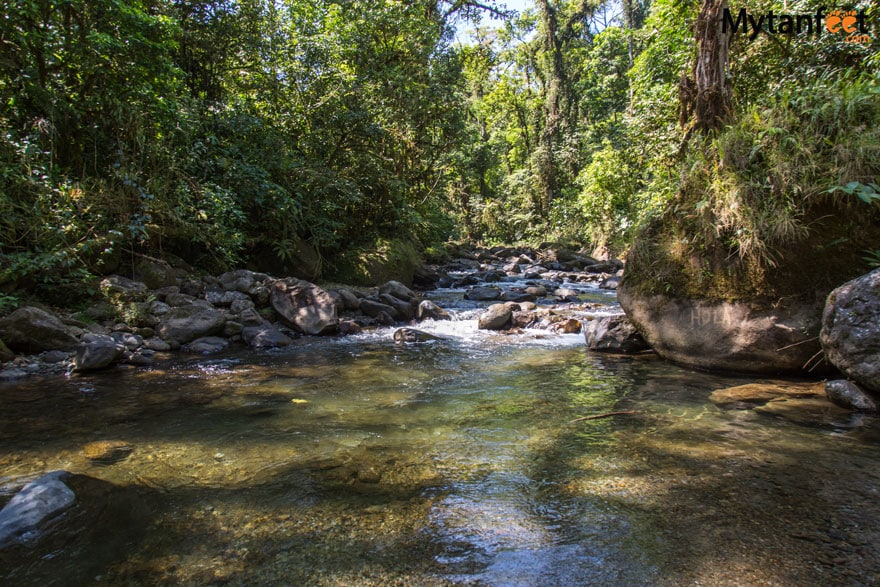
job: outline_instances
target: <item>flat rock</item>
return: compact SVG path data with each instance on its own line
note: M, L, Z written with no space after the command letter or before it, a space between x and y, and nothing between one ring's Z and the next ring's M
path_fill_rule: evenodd
M82 450L83 454L89 459L101 463L108 464L120 461L128 457L133 451L133 446L123 441L103 440L89 443L84 446Z
M824 383L767 382L763 383L753 383L716 390L710 394L709 399L720 407L752 407L765 404L772 400L782 398L794 399L799 398L825 398Z

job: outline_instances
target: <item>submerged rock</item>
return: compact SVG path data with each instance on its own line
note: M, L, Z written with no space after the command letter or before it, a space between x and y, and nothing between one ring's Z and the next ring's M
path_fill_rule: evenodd
M823 312L820 339L822 347L828 360L844 374L865 389L880 394L880 268L867 274L848 282L832 291L829 295Z
M25 541L35 533L43 523L70 507L76 500L75 494L63 481L70 475L65 471L53 471L29 483L10 500L0 512L0 549L12 543Z
M774 400L784 399L824 398L824 384L818 383L763 382L765 383L753 383L716 390L710 394L709 399L719 407L728 408L748 408L763 405Z
M425 342L441 340L447 340L443 337L439 336L423 331L411 328L399 328L393 332L393 340L399 344Z
M83 448L83 454L89 459L98 463L105 464L110 464L126 459L133 451L133 447L129 444L123 441L112 441L104 440L87 443Z

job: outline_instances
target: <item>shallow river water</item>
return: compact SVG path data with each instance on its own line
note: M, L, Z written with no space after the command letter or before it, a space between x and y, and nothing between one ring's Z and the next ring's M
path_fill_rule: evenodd
M16 548L6 556L0 575L8 585L865 585L880 583L880 427L875 419L855 416L798 424L747 410L721 410L707 399L713 390L755 381L744 377L712 375L676 367L650 356L622 357L587 353L581 335L501 335L475 332L475 320L425 325L450 340L402 347L391 340L391 328L346 338L303 338L292 348L271 352L238 351L212 357L179 357L155 367L21 383L0 388L0 505L29 479L60 468L77 474L78 508L59 523L65 537ZM83 454L83 446L101 440L125 442L132 449L114 460L92 461ZM632 413L576 422L576 418L615 411Z

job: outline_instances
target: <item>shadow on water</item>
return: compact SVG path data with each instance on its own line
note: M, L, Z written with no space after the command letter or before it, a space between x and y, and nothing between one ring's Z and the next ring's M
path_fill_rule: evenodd
M18 585L51 584L50 576L72 577L75 584L397 585L870 584L878 582L880 515L874 507L878 483L876 447L855 435L871 436L874 423L859 431L801 427L747 411L721 411L706 401L710 391L748 381L684 370L647 357L591 356L579 348L477 346L460 343L403 347L376 341L353 344L325 340L276 354L231 353L220 358L181 360L162 369L136 370L0 389L0 496L8 496L28 478L61 467L104 489L84 493L71 523L34 546L5 552L2 577ZM135 447L129 457L109 465L88 460L81 452L87 442L120 439ZM614 411L635 413L578 422L574 418ZM128 504L131 516L112 514L114 503Z

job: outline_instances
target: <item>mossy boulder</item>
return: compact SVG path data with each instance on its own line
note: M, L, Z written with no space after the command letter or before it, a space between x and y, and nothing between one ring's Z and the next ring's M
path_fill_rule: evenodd
M343 253L334 261L331 276L332 280L343 283L367 286L378 285L393 280L412 287L415 270L422 265L423 261L419 252L413 243L402 239L381 239L372 245L359 247Z

